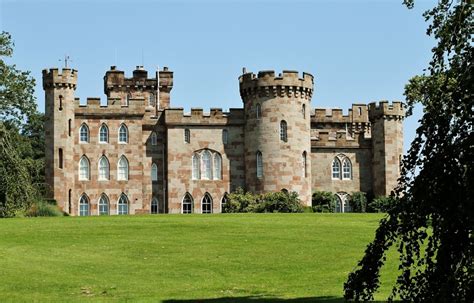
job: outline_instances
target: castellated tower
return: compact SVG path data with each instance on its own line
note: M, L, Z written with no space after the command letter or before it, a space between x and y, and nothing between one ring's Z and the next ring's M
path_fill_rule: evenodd
M45 150L46 182L51 190L51 198L55 199L60 207L65 211L70 212L71 204L71 194L74 187L74 172L75 170L73 158L74 152L74 134L72 133L74 128L74 94L77 82L77 70L65 68L61 71L55 68L43 70L43 88L45 91L45 138L46 152Z
M402 102L394 102L390 105L387 101L383 101L378 104L374 103L369 103L369 119L372 125L372 144L373 154L372 163L373 185L373 191L375 196L385 195L389 195L392 190L397 186L397 180L400 175L400 165L403 152L403 119L405 114Z
M257 75L245 72L239 77L240 93L244 103L245 121L244 131L245 137L245 144L244 153L246 170L245 174L247 190L258 193L284 190L297 192L303 203L311 206L311 176L310 105L313 89L313 78L311 74L304 73L301 79L296 71L284 71L276 77L274 71L261 71Z

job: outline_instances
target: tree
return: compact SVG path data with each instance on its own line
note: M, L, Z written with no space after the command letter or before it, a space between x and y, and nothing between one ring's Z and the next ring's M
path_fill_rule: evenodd
M33 95L35 82L28 72L24 72L16 69L15 65L9 65L4 61L4 57L11 57L13 50L13 43L8 33L2 32L0 36L0 217L14 216L25 211L38 196L38 187L33 185L44 183L44 140L43 115L37 112L35 100Z
M314 212L334 212L336 207L337 199L335 194L331 192L319 191L315 191L312 196L312 207Z
M432 49L433 56L426 75L413 77L405 87L405 93L409 115L416 103L422 103L424 113L408 153L404 158L399 184L394 194L397 198L378 228L373 242L369 244L356 270L350 274L344 286L346 299L371 300L379 284L379 274L388 248L395 242L400 253L399 276L390 298L399 297L403 300L417 302L438 302L471 301L474 291L473 238L474 140L473 51L471 36L473 32L473 6L466 0L460 1L440 0L436 6L424 13L425 21L431 21L426 33L437 40L437 45ZM409 9L414 5L413 0L404 0Z

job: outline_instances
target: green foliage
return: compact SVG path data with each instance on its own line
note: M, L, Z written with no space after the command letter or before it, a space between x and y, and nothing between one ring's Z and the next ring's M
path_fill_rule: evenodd
M397 198L388 211L387 217L383 219L356 270L350 274L344 286L346 299L365 301L373 299L373 294L380 285L379 276L388 248L396 242L400 255L399 276L390 298L400 297L403 301L416 302L468 302L474 291L474 215L474 185L474 112L474 71L472 35L474 31L474 16L471 1L440 0L434 7L424 13L425 20L431 22L426 33L437 40L427 74L412 78L404 89L410 115L416 103L423 106L424 113L408 153L404 158L399 185L394 194ZM413 7L414 0L404 0L407 7Z
M40 202L33 203L26 213L26 216L31 217L48 217L63 216L63 212L59 209L57 205L43 201L38 201Z
M371 212L384 212L382 213L388 212L390 208L395 202L395 198L390 196L381 196L374 198L368 205L368 210Z
M314 212L333 213L335 210L337 198L335 194L330 192L320 191L315 191L312 196L312 207Z
M351 207L353 213L354 212L359 213L363 213L367 212L367 200L366 193L362 192L355 192L351 194L351 195L348 202Z
M277 192L273 192L262 194L254 194L249 192L245 192L242 188L238 188L236 191L228 195L228 201L223 207L223 212L228 213L256 213L271 212L294 213L300 213L304 211L303 206L298 198L298 194L294 192L290 193Z

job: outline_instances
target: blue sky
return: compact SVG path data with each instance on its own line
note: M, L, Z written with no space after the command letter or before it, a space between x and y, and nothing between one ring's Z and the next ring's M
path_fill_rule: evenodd
M73 61L72 67L79 70L78 88L75 95L83 101L88 97L100 97L104 100L102 75L113 64L130 75L135 66L143 64L150 72L158 66L167 66L174 71L175 83L171 97L172 107L201 107L206 110L212 107L242 107L237 79L244 67L253 72L272 69L278 72L285 69L309 72L315 76L315 90L312 102L313 107L343 107L345 114L352 103L365 103L381 100L404 100L403 89L409 78L422 72L429 62L434 41L425 35L426 25L421 12L434 5L434 1L416 1L415 9L409 10L398 0L360 1L294 1L245 0L235 1L89 1L20 1L0 0L0 30L11 32L15 43L13 62L21 69L30 70L37 81L36 95L39 109L44 112L44 95L41 85L41 69L49 67L60 67L63 63L59 61L67 53ZM405 150L413 137L420 114L419 109L414 116L405 121Z

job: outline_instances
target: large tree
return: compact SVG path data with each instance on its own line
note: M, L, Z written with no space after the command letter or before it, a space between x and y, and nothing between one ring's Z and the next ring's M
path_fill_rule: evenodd
M13 55L13 43L10 35L4 31L0 35L0 217L14 216L24 211L37 198L39 189L44 181L44 145L43 114L37 113L35 99L33 94L35 83L29 72L18 70L15 65L8 65L4 59Z
M405 93L409 114L416 103L422 104L424 112L414 140L403 162L402 175L395 193L396 201L386 217L381 221L373 242L369 244L356 270L350 274L344 287L346 299L370 300L379 285L380 269L384 262L387 249L392 245L396 245L400 254L399 275L391 296L414 302L436 301L440 302L467 301L474 297L473 236L474 145L473 124L474 115L473 76L473 8L469 1L439 0L436 6L424 13L425 20L430 22L426 33L435 38L437 44L432 50L433 56L425 75L413 77L406 86ZM409 9L414 5L413 0L404 0Z

